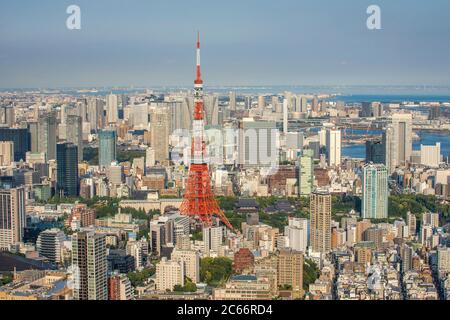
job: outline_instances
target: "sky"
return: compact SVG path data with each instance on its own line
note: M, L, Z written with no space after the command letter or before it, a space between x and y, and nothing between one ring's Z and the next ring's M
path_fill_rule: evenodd
M206 84L212 86L279 85L450 85L450 1L446 0L253 0L121 0L1 0L0 5L0 88L45 88L111 86L166 86L189 85L193 83L195 63L195 41L197 29L201 32L203 77ZM70 30L66 28L67 7L74 4L81 8L81 30ZM377 4L381 10L381 30L369 30L366 25L368 5Z

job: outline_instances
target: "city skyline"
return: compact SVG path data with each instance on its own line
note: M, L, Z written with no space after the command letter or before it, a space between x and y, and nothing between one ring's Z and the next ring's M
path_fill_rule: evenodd
M66 26L68 1L55 2L43 1L38 4L27 2L2 4L0 30L3 47L0 57L0 69L4 76L0 81L0 88L13 88L109 86L152 86L187 85L191 83L192 63L195 58L192 53L192 41L198 29L203 33L205 57L203 63L209 86L226 85L403 85L450 85L450 78L446 72L450 66L447 58L450 47L445 37L450 29L450 23L445 17L445 8L450 8L447 1L437 1L426 5L419 1L376 1L381 10L382 30L369 30L366 25L367 7L373 3L369 1L341 1L337 4L330 1L306 1L301 3L285 0L281 5L266 1L224 4L201 1L197 6L183 2L172 3L133 1L133 6L125 6L117 1L76 2L81 10L81 30L68 30ZM196 19L194 12L201 15L203 19Z

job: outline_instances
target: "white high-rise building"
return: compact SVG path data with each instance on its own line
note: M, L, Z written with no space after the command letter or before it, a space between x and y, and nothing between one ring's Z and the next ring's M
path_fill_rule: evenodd
M223 239L223 227L206 227L203 228L203 232L204 252L208 254L212 251L217 253L219 251L219 247L222 245Z
M307 248L308 244L308 220L303 218L295 218L289 217L289 225L285 227L285 234L288 240L286 246L294 250L299 251L306 253Z
M327 161L329 166L339 166L341 163L341 131L338 129L334 128L330 128L326 130L326 143L327 157Z
M118 119L118 98L115 94L111 94L107 96L106 108L107 110L107 119L108 123L117 123Z
M0 166L9 166L14 159L14 142L12 141L1 141L0 144Z
M421 145L420 154L420 156L421 164L427 166L435 168L439 167L439 165L441 161L441 144L437 142L435 146L423 145Z
M175 250L172 252L171 259L172 260L183 264L185 276L191 279L192 282L196 283L200 283L200 257L197 251L190 250Z
M159 291L165 291L167 290L172 291L176 285L184 286L185 283L184 264L183 262L173 261L169 261L164 256L161 261L156 265L156 289Z

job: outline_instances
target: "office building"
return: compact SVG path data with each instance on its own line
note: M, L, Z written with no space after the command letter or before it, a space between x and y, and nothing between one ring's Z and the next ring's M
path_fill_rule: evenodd
M48 160L52 160L56 159L57 129L57 121L56 117L54 113L49 114L45 115L39 119L38 132L38 142L39 146L38 149L40 153L45 153Z
M375 164L371 163L364 166L363 171L362 188L363 192L362 207L362 217L368 219L384 219L388 217L388 175L386 167L382 164Z
M64 232L59 229L56 228L52 229L48 229L41 232L38 237L36 244L36 248L40 256L47 258L50 262L58 264L62 262L62 252L63 244L65 237Z
M66 130L66 141L72 143L77 146L78 154L77 161L78 163L82 162L83 158L83 136L82 119L80 116L72 115L67 116Z
M14 161L18 162L26 159L26 152L31 151L30 138L30 134L28 130L29 129L27 129L0 128L0 141L6 142L7 141L13 142L14 148Z
M59 143L57 146L57 175L56 194L62 197L77 197L79 194L78 171L78 150L77 146L71 143Z
M124 301L133 299L133 288L129 279L126 274L118 274L116 273L111 275L108 279L108 300L119 300Z
M9 166L14 160L14 143L11 141L0 141L0 166Z
M377 164L383 164L385 161L385 147L381 140L376 140L374 141L366 141L366 163L370 163L371 162Z
M99 164L100 168L108 168L111 164L111 163L116 161L117 153L117 135L116 131L112 129L102 130L98 131L99 147Z

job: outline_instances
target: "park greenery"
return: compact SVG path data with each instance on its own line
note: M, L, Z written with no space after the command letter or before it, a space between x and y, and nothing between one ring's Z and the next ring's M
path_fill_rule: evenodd
M12 282L13 280L13 274L8 272L1 275L0 280L0 287L8 284Z
M225 283L232 274L232 260L226 257L222 257L214 258L206 257L200 260L200 277L202 282L206 283L211 286L216 287L221 285Z
M313 261L309 259L305 259L303 266L303 289L306 291L310 290L309 289L309 285L315 282L315 281L319 276L319 270L317 264Z
M185 285L183 286L179 285L175 285L174 287L174 291L177 292L184 292L182 293L191 292L195 292L197 291L197 287L196 285L190 278L186 277Z
M145 156L145 151L135 150L122 150L118 149L116 159L118 163L125 162L131 162L136 158L146 157ZM89 165L98 165L99 161L98 148L90 147L85 147L83 150L83 160L87 162L88 162Z
M148 279L155 274L155 268L146 268L140 271L129 272L127 275L130 281L132 286L135 287L143 286Z

